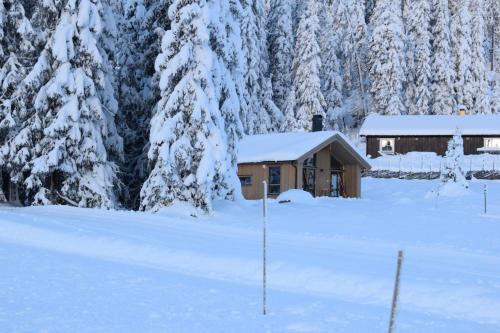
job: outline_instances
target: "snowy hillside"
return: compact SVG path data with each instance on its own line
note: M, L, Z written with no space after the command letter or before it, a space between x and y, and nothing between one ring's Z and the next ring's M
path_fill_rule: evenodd
M406 256L403 268L401 296L396 326L397 332L499 332L500 325L500 181L472 181L470 194L454 198L426 199L426 194L437 186L438 182L364 179L364 199L357 200L322 198L286 204L269 203L268 236L269 271L269 316L261 316L261 235L261 202L215 202L215 214L193 218L184 207L170 208L157 214L58 207L0 208L0 331L5 332L381 332L386 332L395 269L397 250L404 249ZM489 210L487 216L483 214L483 184L488 184Z

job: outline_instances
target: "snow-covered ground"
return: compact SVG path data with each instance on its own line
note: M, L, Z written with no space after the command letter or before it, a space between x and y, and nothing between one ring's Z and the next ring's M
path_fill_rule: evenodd
M372 171L377 171L381 170L385 171L406 172L440 172L444 166L444 158L432 152L409 152L411 153L400 155L385 155L370 160L372 167ZM487 154L469 155L465 155L462 161L462 169L466 172L489 171L500 172L500 154Z
M268 317L261 316L261 202L217 203L214 215L194 218L180 206L155 214L56 207L0 208L0 332L7 332L297 332L386 332L398 249L406 250L396 332L500 332L500 181L472 181L470 193L461 197L430 199L426 194L437 186L436 180L363 179L363 200L322 198L284 204L269 202L268 233L269 270ZM488 214L483 213L483 184L488 184Z

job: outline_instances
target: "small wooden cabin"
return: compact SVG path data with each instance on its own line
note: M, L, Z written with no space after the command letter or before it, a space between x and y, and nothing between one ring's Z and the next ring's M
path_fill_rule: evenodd
M464 140L464 154L468 155L488 152L493 153L500 153L500 115L415 115L393 116L369 115L363 124L360 131L360 136L366 140L366 154L373 158L386 154L405 154L409 152L434 152L439 155L444 156L446 152L448 143L458 128Z
M302 189L309 192L314 196L361 197L361 171L371 167L367 160L341 133L333 131L318 131L316 132L267 134L247 136L240 142L238 158L238 175L241 182L243 195L247 199L261 199L263 195L263 181L267 181L267 188L268 196L273 198L290 189Z

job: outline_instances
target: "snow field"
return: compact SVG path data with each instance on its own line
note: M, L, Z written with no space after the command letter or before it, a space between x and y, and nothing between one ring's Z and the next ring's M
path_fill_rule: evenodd
M0 327L3 331L29 332L231 332L382 332L386 330L398 249L405 249L400 302L396 327L398 332L497 332L500 328L500 181L472 181L470 193L457 198L426 199L426 194L438 186L438 181L411 181L364 178L363 183L363 198L359 200L322 198L281 204L274 200L269 201L268 234L269 317L260 316L261 250L261 201L243 201L236 203L216 202L214 214L192 218L177 207L167 208L156 214L56 207L3 208L0 212ZM489 207L488 215L482 215L482 188L488 183Z

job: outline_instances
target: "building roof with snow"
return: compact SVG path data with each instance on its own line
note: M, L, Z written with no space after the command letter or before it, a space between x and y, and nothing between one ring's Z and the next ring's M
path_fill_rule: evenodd
M357 149L346 136L339 132L335 131L320 131L316 132L303 132L275 133L245 136L240 142L238 148L238 164L250 163L273 162L295 161L307 158L313 153L330 144L335 144L347 154L348 154L365 168L371 168L369 161Z
M455 115L411 115L393 116L371 115L366 118L360 130L360 136L429 136L433 135L438 136L449 136L453 135L458 127L462 135L500 135L500 115L467 115L463 116Z

